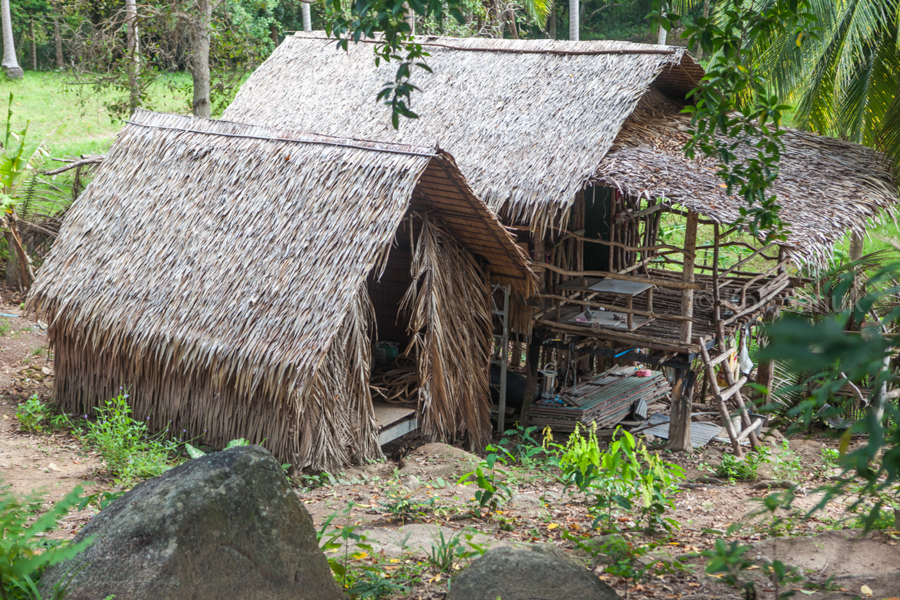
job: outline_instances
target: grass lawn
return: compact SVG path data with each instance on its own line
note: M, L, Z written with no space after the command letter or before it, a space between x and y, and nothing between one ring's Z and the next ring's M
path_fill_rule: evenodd
M20 130L29 122L28 146L32 148L44 140L53 157L71 156L89 153L101 153L107 150L115 134L123 127L123 121L110 116L105 105L120 98L124 93L109 89L98 91L89 86L66 84L71 79L63 73L26 71L22 80L11 80L0 74L0 110L6 110L9 94L14 94L12 123L14 132ZM190 76L184 73L164 74L152 86L150 91L151 103L147 108L163 112L190 113L190 87Z

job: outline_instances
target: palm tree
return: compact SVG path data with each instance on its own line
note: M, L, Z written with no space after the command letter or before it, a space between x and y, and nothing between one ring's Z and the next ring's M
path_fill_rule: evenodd
M18 64L15 51L12 26L9 0L0 0L0 20L2 20L3 38L3 51L2 66L5 70L8 78L15 79L23 78L23 71Z
M805 41L798 49L796 34L787 34L777 38L756 40L754 50L758 65L771 81L774 89L785 102L795 106L793 126L882 149L892 156L895 165L900 165L900 105L896 97L900 87L900 50L898 46L898 0L810 0L810 12L817 16L821 30L814 39ZM780 0L763 0L768 4Z

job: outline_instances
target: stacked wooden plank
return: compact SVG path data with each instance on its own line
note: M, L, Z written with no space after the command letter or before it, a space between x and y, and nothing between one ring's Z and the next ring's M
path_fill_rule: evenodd
M595 423L598 428L611 428L628 415L632 407L640 398L649 404L670 392L670 386L662 373L657 371L639 371L634 367L616 367L560 393L556 398L542 399L531 407L531 423L540 427L548 426L557 431L573 431L577 422L585 427Z

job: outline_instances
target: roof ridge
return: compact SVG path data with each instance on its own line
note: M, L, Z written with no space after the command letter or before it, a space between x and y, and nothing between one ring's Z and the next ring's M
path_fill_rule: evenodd
M608 55L651 54L674 55L686 49L669 46L663 46L655 48L650 45L614 40L590 40L583 43L608 42L626 44L639 47L611 49L581 50L486 47L473 47L462 45L456 45L424 41L416 41L419 45L423 46L444 48L454 50L476 52L497 52L502 53L525 54L582 55ZM322 40L322 39L338 41L337 39L322 35L307 35L311 32L294 32L293 37L304 39ZM379 43L378 39L362 38L353 42L357 43ZM501 40L490 38L465 38L469 39L485 39L495 43ZM443 39L437 36L416 36L428 39ZM545 40L552 43L565 42L572 42L569 40ZM540 40L514 40L518 42ZM446 39L464 39L462 38L442 38ZM512 40L502 40L504 42Z
M233 138L256 139L260 140L325 145L355 149L433 158L439 155L438 151L428 152L420 152L384 147L388 145L397 146L402 145L375 141L371 141L375 146L360 145L343 142L326 140L265 136L249 134L229 133L197 129L192 129L134 121L129 119L125 123L142 127L175 131ZM271 128L228 121L220 121L209 119L203 119L208 123L228 123L258 129L271 129ZM170 115L145 110L141 113L155 116L159 115L170 116L182 116L180 115ZM310 134L319 137L333 137L316 134ZM300 135L306 132L297 131ZM189 120L191 117L182 117Z

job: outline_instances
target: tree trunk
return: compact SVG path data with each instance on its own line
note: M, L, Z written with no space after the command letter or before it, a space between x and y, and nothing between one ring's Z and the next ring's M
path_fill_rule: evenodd
M140 105L140 94L139 71L140 66L139 55L139 35L137 25L137 13L136 0L126 0L127 51L127 60L129 95L129 105L130 113L134 113Z
M708 18L710 9L710 0L704 0L703 9L703 14L702 12L704 18ZM696 57L698 61L702 59L703 53L703 49L699 45L696 49Z
M197 0L197 13L198 17L192 24L192 54L189 65L193 83L193 115L198 117L209 118L211 114L210 91L210 80L209 57L210 45L209 26L212 15L212 5L210 0Z
M580 4L579 0L569 0L569 39L573 41L577 41L580 39L579 34L579 28Z
M312 31L311 9L310 4L306 3L302 3L301 9L302 7L303 31Z
M657 45L666 45L667 39L667 33L666 29L660 26L658 30L658 36Z
M864 242L864 235L854 232L851 235L849 251L849 256L851 261L859 260L863 256Z
M17 79L22 78L24 73L17 61L12 28L10 8L10 0L0 0L0 21L2 21L3 37L3 54L2 63L0 63L6 72L7 77L11 79Z
M34 26L34 22L32 19L30 22L31 52L32 70L36 72L38 70L37 55L36 43Z
M62 39L58 17L54 17L53 21L54 29L54 40L56 56L56 68L61 70L65 68L65 63L62 46Z
M556 7L555 3L551 9L550 14L548 18L548 34L550 39L556 39L557 35L557 22Z
M405 20L407 24L410 29L410 34L414 36L416 32L415 31L415 14L408 3L404 1L403 6L405 13Z

